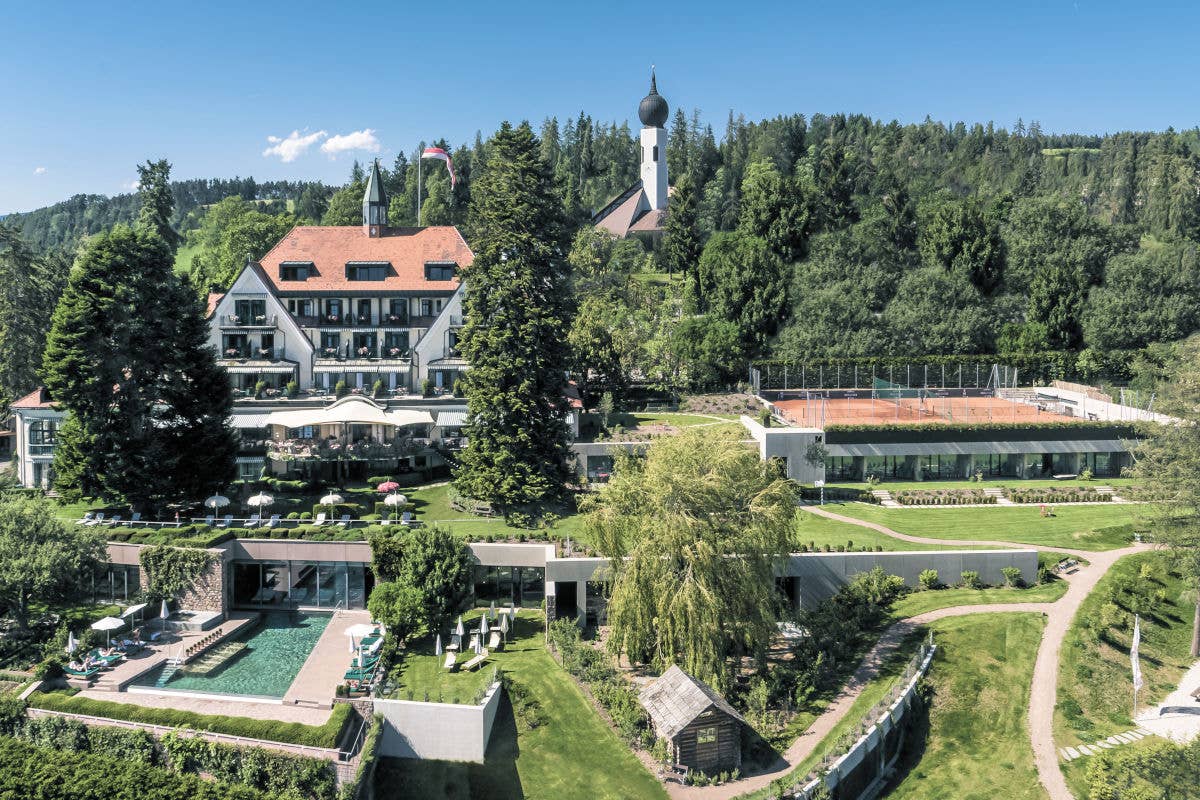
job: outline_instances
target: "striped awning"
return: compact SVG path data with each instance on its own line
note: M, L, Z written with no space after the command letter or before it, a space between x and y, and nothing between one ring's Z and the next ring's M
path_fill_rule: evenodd
M370 373L390 373L407 374L411 368L409 363L396 360L349 359L342 361L317 361L314 366L314 373L329 373L333 374L363 372Z
M296 368L295 364L275 362L256 362L229 363L225 364L227 371L232 374L292 374Z
M466 420L467 414L466 410L445 410L438 413L436 423L438 427L445 428L461 427L466 424Z
M232 427L242 429L251 429L262 428L266 426L268 417L270 412L264 410L262 411L255 411L235 412L231 414L231 423Z

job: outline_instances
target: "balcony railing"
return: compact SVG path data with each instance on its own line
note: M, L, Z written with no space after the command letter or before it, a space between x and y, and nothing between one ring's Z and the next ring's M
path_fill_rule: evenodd
M220 323L222 327L262 327L275 328L277 317L274 315L258 315L252 316L246 315L228 314L222 316Z
M317 355L318 360L342 361L349 360L410 360L412 348L389 347L384 346L376 348L350 348L348 353L345 348L325 348L319 351Z
M403 437L387 442L366 439L345 444L337 441L308 439L292 439L268 442L267 447L267 458L278 461L388 460L407 457L419 454L429 447L429 440L424 438Z
M286 348L267 348L243 346L226 348L221 352L221 357L227 360L237 360L278 361L286 359Z

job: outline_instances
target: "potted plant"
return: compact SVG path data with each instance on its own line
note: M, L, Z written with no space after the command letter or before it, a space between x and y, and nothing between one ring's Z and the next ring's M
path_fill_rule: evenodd
M366 346L358 348L357 352L359 356L364 358L370 356L370 349Z
M337 348L331 347L326 347L323 351L323 355L330 358L336 358L338 354Z
M266 319L266 315L256 315L255 318L256 323L261 324L265 323Z
M387 350L390 357L396 358L400 357L402 350L398 347L392 347Z
M328 322L335 323L339 321L338 315L334 314L328 314L326 318Z
M264 358L269 359L273 356L273 348L259 348L258 351L259 355Z
M241 317L237 315L230 315L230 319L233 325L241 325L242 321Z
M235 358L239 356L240 352L238 348L234 347L230 347L225 350L225 355L230 358Z

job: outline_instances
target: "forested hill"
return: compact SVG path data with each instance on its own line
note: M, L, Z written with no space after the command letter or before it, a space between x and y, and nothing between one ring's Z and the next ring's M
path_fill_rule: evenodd
M121 222L131 223L139 212L136 192L109 196L90 194L80 194L50 206L25 213L12 213L3 218L4 223L19 229L26 243L38 250L61 248L70 250L81 237L106 230ZM248 201L294 201L299 199L307 187L314 186L325 196L329 191L320 183L300 181L280 181L258 182L252 177L234 179L194 179L171 182L175 203L174 224L180 230L195 226L189 219L199 207L215 203L226 197L236 196Z

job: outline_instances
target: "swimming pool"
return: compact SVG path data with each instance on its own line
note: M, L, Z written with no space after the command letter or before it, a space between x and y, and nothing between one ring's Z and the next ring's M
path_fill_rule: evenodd
M288 612L270 612L263 615L262 622L214 647L191 663L177 670L166 664L159 666L136 679L131 685L168 690L278 698L282 699L332 618L331 614Z

